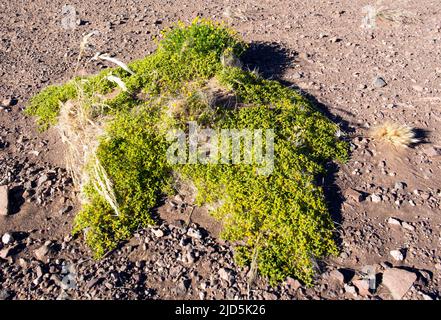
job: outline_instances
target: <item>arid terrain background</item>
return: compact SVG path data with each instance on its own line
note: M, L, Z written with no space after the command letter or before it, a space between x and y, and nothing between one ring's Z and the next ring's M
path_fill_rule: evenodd
M441 242L441 10L436 0L378 2L365 0L305 1L292 0L270 1L200 1L140 0L40 1L1 0L0 6L0 184L9 188L7 200L0 189L0 208L9 202L9 215L0 215L0 299L297 299L438 299L440 294ZM247 282L247 269L234 266L233 246L218 239L220 225L200 210L193 212L191 229L184 228L190 214L184 200L170 199L158 210L163 220L160 232L140 229L132 239L100 261L94 261L80 238L73 239L70 235L73 218L79 209L71 179L64 168L63 145L55 130L39 133L34 120L22 114L29 98L45 86L63 82L73 76L82 36L96 29L100 34L93 37L91 56L97 51L110 54L125 62L145 56L154 50L160 31L179 20L188 22L197 16L225 21L239 32L252 47L243 59L248 67L258 69L265 77L278 79L302 92L342 127L351 139L351 160L345 164L329 164L330 176L324 181L332 214L337 227L340 256L317 262L316 285L308 289L292 278L273 288L261 277L251 287ZM410 148L395 148L369 139L368 127L388 120L414 127L422 142ZM63 8L67 3L76 10L75 20L66 22ZM93 73L109 65L93 61L82 72ZM366 29L366 18L372 10L378 10L374 26ZM369 275L372 287L368 288Z

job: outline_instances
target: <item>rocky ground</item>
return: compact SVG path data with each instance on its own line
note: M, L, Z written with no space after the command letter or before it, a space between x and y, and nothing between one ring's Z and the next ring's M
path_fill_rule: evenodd
M65 1L27 1L11 0L0 4L0 299L360 299L439 299L441 263L440 241L441 221L441 143L441 13L436 0L375 2L357 0L345 1L212 1L208 4L200 0L178 1L132 1L128 0L70 1L77 14L71 22L62 12ZM163 220L158 228L139 230L132 239L100 261L94 261L80 238L74 240L70 235L73 218L78 209L75 191L71 179L64 168L62 144L54 129L40 134L32 120L22 114L29 98L44 86L68 79L73 75L82 36L94 30L100 31L94 39L95 51L111 53L126 62L152 52L160 31L179 19L190 22L197 15L225 21L239 31L246 40L253 43L244 59L250 68L256 67L265 76L279 79L303 92L350 134L352 153L350 162L339 166L330 165L331 175L324 180L332 214L338 228L340 256L317 262L316 286L308 289L293 279L271 288L265 279L258 278L250 286L246 269L234 266L232 245L218 239L220 225L196 209L189 220L191 209L184 199L169 199L159 212ZM387 120L407 124L417 129L422 142L411 148L401 149L379 144L367 136L367 128ZM363 28L367 4L378 10L375 28ZM107 66L91 62L81 71L91 73Z

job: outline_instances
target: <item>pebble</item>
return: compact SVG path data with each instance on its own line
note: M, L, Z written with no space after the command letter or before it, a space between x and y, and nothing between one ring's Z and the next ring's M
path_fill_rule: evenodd
M43 261L46 255L49 253L50 249L51 241L46 241L44 245L35 250L34 249L34 253L37 259L41 261Z
M373 86L377 88L381 88L386 86L387 84L385 80L381 77L376 77L373 81Z
M13 242L14 240L13 235L9 233L5 233L2 237L2 240L3 244L7 245Z
M394 189L397 190L402 190L407 186L406 183L402 182L396 182L394 186Z
M9 256L10 256L11 253L14 248L12 247L8 247L6 248L2 248L4 249L0 250L0 258L5 259Z
M361 280L356 280L352 281L353 285L357 288L360 295L365 296L366 296L370 295L369 288L369 284L368 280L364 279L359 279Z
M162 237L164 236L164 232L160 229L152 229L152 233L158 238Z
M189 228L187 232L187 235L193 238L198 239L202 239L203 237L201 231L197 229L191 228Z
M301 287L301 283L297 280L291 277L289 277L286 279L286 283L288 287L295 291Z
M38 179L37 184L38 186L42 185L44 183L49 180L49 178L47 174L44 174Z
M413 85L412 87L415 91L420 92L424 91L423 90L423 87L419 85Z
M14 104L14 99L12 98L6 98L2 100L1 105L4 107L8 107L12 106L13 102Z
M378 203L382 201L382 199L381 195L373 194L371 196L371 201L374 203Z
M341 283L344 283L344 277L343 272L342 274L339 270L335 269L336 270L332 270L329 275L330 277L331 278Z
M389 217L387 222L390 224L395 225L401 226L401 222L397 219L392 217Z
M415 227L414 227L408 223L406 222L402 222L401 224L403 228L410 231L414 231L415 229Z
M404 260L404 256L402 252L399 250L392 250L391 249L390 254L396 261L402 261Z
M218 270L220 271L218 272L221 279L228 282L231 286L232 283L234 283L235 278L232 270L226 268L222 268Z
M346 293L349 293L355 296L357 296L357 292L355 286L350 285L346 284L345 283L344 288Z

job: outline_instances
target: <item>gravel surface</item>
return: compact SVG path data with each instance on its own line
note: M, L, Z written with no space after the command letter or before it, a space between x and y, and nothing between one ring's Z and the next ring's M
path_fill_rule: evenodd
M70 1L68 8L63 1L27 1L9 0L0 4L0 299L427 299L439 299L441 263L440 242L441 232L441 108L441 13L437 0L387 1L388 8L394 9L393 21L377 18L375 28L365 29L366 5L385 10L367 1L248 1L210 1L190 0L184 2L157 0L146 1L112 0ZM94 30L100 31L94 38L94 51L109 53L124 61L142 57L153 51L161 30L178 20L190 21L197 16L226 21L253 45L243 59L250 68L256 68L266 77L278 79L302 92L350 134L352 155L349 163L339 166L329 164L330 175L323 180L332 214L338 228L340 256L317 262L317 279L314 287L306 288L292 278L273 288L259 276L250 286L247 268L238 268L233 261L233 245L218 239L220 225L201 210L196 210L189 222L189 206L184 200L178 207L171 198L158 210L163 220L157 229L139 230L132 239L100 261L95 261L80 239L69 237L74 215L79 209L71 179L64 168L62 142L53 129L40 134L33 120L22 115L28 99L46 85L65 81L73 75L82 36ZM416 127L422 142L412 148L398 149L379 144L367 137L367 128L386 119ZM92 62L80 72L92 73L108 66L104 63ZM73 7L77 13L73 20L69 15Z

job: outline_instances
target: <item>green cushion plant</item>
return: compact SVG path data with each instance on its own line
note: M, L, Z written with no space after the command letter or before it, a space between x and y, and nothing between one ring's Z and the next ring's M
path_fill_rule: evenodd
M74 233L84 232L85 239L97 258L116 247L119 242L129 238L136 229L156 224L151 212L163 197L177 192L175 187L176 177L192 185L196 189L195 205L211 205L211 213L223 223L222 237L235 243L237 261L242 264L251 264L273 284L293 276L310 285L314 275L313 261L338 252L333 237L334 227L327 208L323 191L316 183L317 177L325 173L325 163L332 160L345 161L348 157L347 144L338 138L339 128L298 93L276 81L263 79L256 73L240 68L236 60L247 48L236 33L223 25L205 20L195 20L189 25L179 24L165 31L155 53L127 65L133 74L121 68L107 69L96 75L85 77L77 77L63 85L48 87L31 99L27 113L36 117L43 130L57 123L60 112L69 100L79 104L91 122L98 121L102 123L103 133L95 138L97 147L80 168L88 178L81 182L83 205L75 220ZM172 129L186 130L189 120L214 129L274 129L274 162L271 174L259 174L257 164L234 164L170 163L165 156L171 143L166 134ZM123 91L116 83L109 80L109 74L118 77L126 86Z

